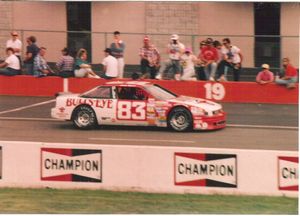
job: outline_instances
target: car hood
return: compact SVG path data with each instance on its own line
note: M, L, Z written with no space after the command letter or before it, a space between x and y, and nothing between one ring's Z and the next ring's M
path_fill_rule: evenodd
M222 107L221 105L211 101L200 98L191 97L185 96L180 96L174 99L169 100L170 102L177 103L190 106L198 107L203 109L207 111L213 111L222 109Z

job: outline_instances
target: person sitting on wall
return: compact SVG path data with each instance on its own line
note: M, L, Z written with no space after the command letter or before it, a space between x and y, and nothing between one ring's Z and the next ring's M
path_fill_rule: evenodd
M87 51L84 49L82 48L78 51L77 56L75 63L75 72L74 70L75 77L84 78L82 77L91 78L101 78L91 69L91 65L87 62Z
M204 71L205 66L204 61L203 63L200 57L201 55L201 51L206 45L206 41L204 40L202 41L200 41L199 46L199 50L198 59L195 66L196 68L197 79L200 80L208 80L208 79L205 73L205 69Z
M40 49L37 55L35 56L34 61L34 67L33 65L34 74L32 75L39 77L47 76L51 76L55 75L55 74L48 64L45 58L46 50L46 48L44 47L40 47Z
M270 68L268 64L263 64L262 67L263 70L261 72L260 71L256 77L256 81L258 84L262 84L262 85L266 84L271 83L274 81L274 77L273 72L269 71Z
M211 38L207 38L206 42L206 46L203 47L201 51L200 58L204 64L205 68L204 68L206 76L210 81L215 81L215 77L217 68L218 55L218 51L217 50L213 45L213 41Z
M287 88L295 88L297 81L298 76L297 73L297 69L290 64L290 62L289 58L283 58L283 62L284 76L281 78L280 79L278 75L276 75L275 80L276 83L280 85L286 85Z
M20 68L21 70L20 63L20 62L17 56L15 55L14 54L14 49L10 47L5 49L7 50L6 51L7 57L4 62L0 63L0 75L12 76L21 74Z
M191 48L187 48L186 47L185 52L181 57L181 64L183 68L183 73L181 77L180 76L180 80L192 81L196 81L197 80L195 72L195 66L194 64L197 60L197 58L194 54L193 56L192 50Z
M140 48L140 52L139 54L141 58L141 59L140 63L141 67L142 78L147 78L148 76L147 71L147 67L150 71L150 78L154 80L158 69L160 65L160 54L156 47L154 45L150 44L150 38L147 36L145 36L143 40L143 44L144 43L142 48Z
M59 60L56 64L56 66L59 72L59 76L64 77L62 78L74 77L74 58L69 54L69 50L68 48L64 48L62 51L61 49L62 55Z
M105 79L110 79L119 77L118 76L118 60L114 57L111 54L111 50L110 48L106 48L104 51L105 57L103 60L102 65L103 63L103 69L104 73L101 77Z

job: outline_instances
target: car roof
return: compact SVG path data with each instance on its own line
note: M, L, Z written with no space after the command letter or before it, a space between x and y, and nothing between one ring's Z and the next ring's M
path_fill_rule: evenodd
M106 82L105 85L116 86L141 86L152 85L152 83L151 82L141 81L109 81L111 82Z

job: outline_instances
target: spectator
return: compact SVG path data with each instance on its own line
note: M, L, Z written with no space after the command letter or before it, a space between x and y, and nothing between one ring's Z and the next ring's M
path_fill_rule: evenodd
M27 38L26 41L28 45L26 49L26 53L24 61L26 70L26 74L31 75L35 74L34 73L34 69L33 66L34 62L34 58L35 58L39 51L39 49L37 45L36 44L36 38L33 36L31 36Z
M59 60L56 64L56 66L59 72L59 76L64 77L62 78L74 77L74 58L69 54L69 50L68 48L64 48L62 51L61 49L62 55Z
M226 66L227 66L233 69L233 73L234 81L239 81L243 57L241 53L241 51L237 46L231 45L231 42L229 38L224 38L223 40L223 44L224 46L222 47L223 59L219 64L218 67L218 73L219 81L226 80L224 76L224 71Z
M220 41L217 41L217 40L213 42L213 46L217 49L218 57L218 61L217 59L216 63L219 64L223 58L222 47L222 43L221 45Z
M261 72L260 71L256 77L256 82L259 84L266 84L270 83L274 81L274 76L272 72L268 70L270 69L268 68L270 68L268 64L263 64L262 67L263 70Z
M287 88L295 88L297 81L297 77L298 77L297 73L297 69L290 64L290 62L289 58L283 58L283 60L284 76L281 78L278 76L275 77L275 82L280 85L286 85Z
M160 60L160 56L159 52L155 47L155 46L150 44L150 40L148 36L145 36L143 42L144 40L144 45L141 49L140 47L140 51L141 63L140 61L141 66L141 70L142 74L143 74L141 78L146 78L147 76L147 68L149 68L150 72L150 77L151 79L155 79L156 74L159 67Z
M199 45L199 49L198 60L196 66L197 79L200 80L207 80L208 78L206 76L204 68L204 61L203 63L200 57L201 55L201 50L202 50L205 45L206 47L206 41L204 40L202 41L201 41Z
M124 59L124 55L125 45L123 41L122 41L120 37L120 33L119 31L115 31L114 34L114 43L112 43L110 47L111 51L111 55L117 59L118 63L118 76L119 78L123 78L124 74L124 64L125 66Z
M195 67L194 63L197 61L197 57L196 56L192 54L192 52L191 48L187 48L186 47L185 52L181 57L181 62L183 69L183 73L180 79L183 80L192 80L196 81L197 80L195 76L196 76L195 71Z
M56 74L52 71L52 70L47 63L46 58L45 60L46 48L44 47L40 47L39 53L35 56L34 61L34 67L33 65L34 71L34 76L40 77L45 76L52 76Z
M180 63L180 58L183 53L184 53L185 47L180 41L179 43L179 37L177 34L173 34L170 39L170 41L168 45L167 52L169 55L169 60L162 65L157 76L156 75L156 79L162 79L163 75L165 71L169 71L171 68L173 71L174 76L175 74L175 79L178 80L180 79L181 68Z
M12 48L6 48L6 53L7 57L4 62L0 63L0 75L4 75L9 76L19 75L21 67L20 66L20 62L18 58L14 54L14 49Z
M7 41L6 44L6 48L13 48L14 52L14 56L15 54L16 58L17 56L20 62L20 65L22 65L21 58L22 43L18 38L18 33L16 31L12 31L14 32L11 32L11 36L12 38Z
M118 76L118 60L114 57L111 54L111 49L107 48L104 50L105 56L105 58L104 58L102 63L104 67L103 69L104 71L104 76L103 74L102 78L107 79L117 78Z
M217 68L218 55L218 51L217 50L213 45L213 41L211 38L207 38L206 42L206 46L205 46L202 48L200 58L203 63L204 63L204 67L205 73L209 81L215 81L215 76Z
M75 72L74 70L75 77L84 78L82 77L93 78L100 78L99 76L95 74L91 68L91 66L87 61L87 52L86 50L81 48L78 52L77 55L77 57L75 63Z

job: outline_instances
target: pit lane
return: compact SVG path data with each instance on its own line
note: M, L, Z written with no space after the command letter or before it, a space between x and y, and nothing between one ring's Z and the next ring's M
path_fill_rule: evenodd
M180 146L222 148L249 149L286 150L298 150L298 105L292 105L250 104L243 104L223 103L224 109L228 114L227 121L228 127L224 129L216 131L200 131L181 133L176 133L164 128L150 127L101 126L93 130L85 131L74 129L71 122L58 121L50 118L50 109L54 106L55 102L53 97L32 97L0 96L0 134L1 140L16 141L30 141L47 142L70 143L89 143L96 144L127 145L154 146Z

